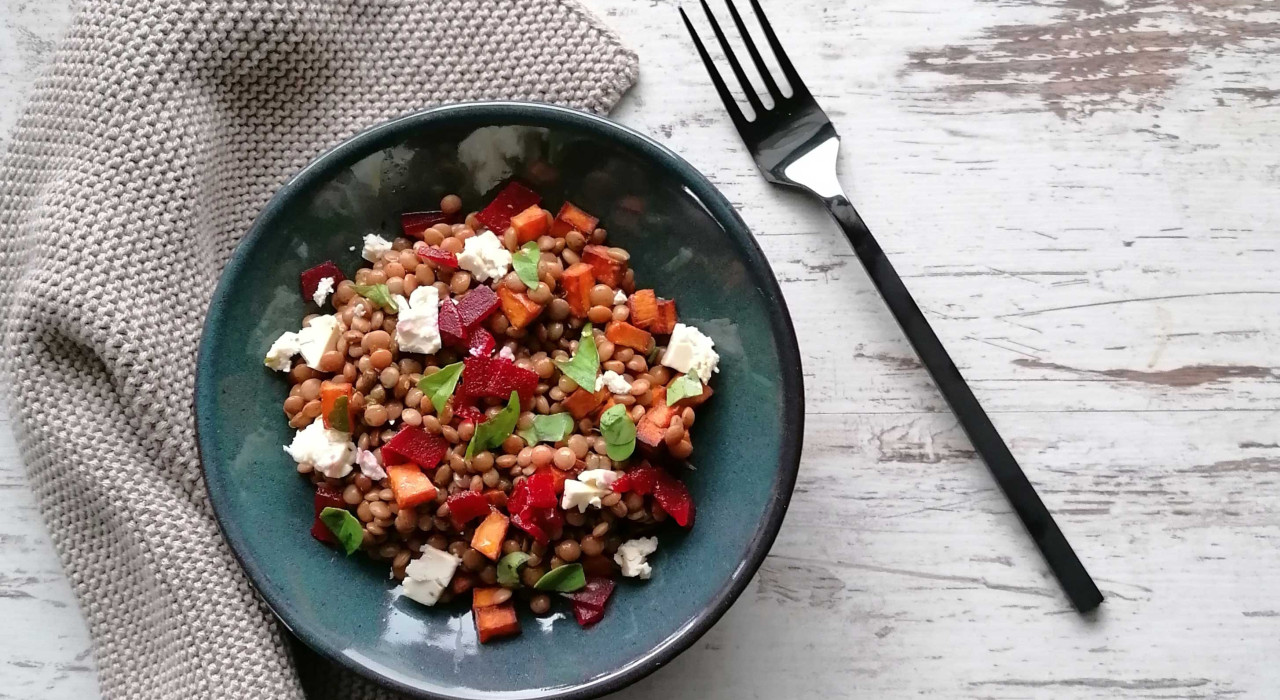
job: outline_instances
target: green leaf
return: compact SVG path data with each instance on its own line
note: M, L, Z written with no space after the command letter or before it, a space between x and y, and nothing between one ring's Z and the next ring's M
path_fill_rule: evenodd
M567 376L571 378L579 387L591 392L595 391L595 384L599 368L599 357L592 330L592 324L588 323L583 326L580 342L576 351L569 361L555 361L555 365Z
M511 435L516 426L520 412L520 400L517 391L512 391L507 406L501 411L488 420L477 425L472 439L469 444L465 455L467 459L471 459L475 452L495 448L501 445L506 438Z
M497 583L505 587L518 587L520 583L519 570L531 557L527 553L516 551L508 554L501 558L497 567Z
M347 396L340 396L335 401L332 409L327 417L329 429L345 432L352 432L350 421L349 404L349 400Z
M438 372L424 377L419 381L418 388L425 395L429 396L437 414L443 411L446 404L453 394L464 367L464 362L457 362L441 368Z
M611 407L602 414L600 421L601 432L606 442L606 452L610 459L617 461L626 459L631 456L635 448L636 431L635 426L623 405L619 404Z
M358 519L345 509L330 507L326 507L321 511L319 518L342 545L347 555L353 554L360 546L363 538L363 529Z
M358 284L353 287L357 294L366 298L378 305L385 311L391 313L398 313L398 306L396 302L392 297L386 284L362 285Z
M670 406L685 398L700 396L703 392L703 385L697 376L693 374L685 374L671 382L667 388L665 402Z
M585 587L586 583L585 573L581 564L575 563L559 566L549 571L535 583L534 588L538 590L547 590L561 592L572 592Z
M647 363L652 366L652 365L656 364L659 359L659 347L655 342L650 349L646 357Z
M539 283L538 268L540 257L540 250L536 242L531 241L524 244L512 257L512 264L520 280L531 290L537 288Z
M530 428L519 431L518 435L523 438L528 445L533 445L539 442L555 443L565 439L572 433L575 423L571 415L567 413L558 413L547 415L534 415L533 424Z

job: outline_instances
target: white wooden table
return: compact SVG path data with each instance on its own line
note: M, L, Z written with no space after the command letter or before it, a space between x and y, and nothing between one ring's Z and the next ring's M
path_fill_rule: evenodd
M1108 599L1094 620L1074 614L836 230L816 207L766 185L744 153L680 27L673 0L588 0L642 56L642 79L614 115L682 153L724 190L759 237L787 296L804 351L808 416L804 462L790 512L773 552L737 606L693 649L625 694L625 698L932 697L1276 697L1280 683L1280 386L1275 369L1280 328L1280 4L1272 0L899 0L892 2L766 1L801 73L844 135L842 179ZM0 440L0 698L88 698L96 693L86 632L29 495L12 440ZM12 127L20 100L68 20L68 1L0 0L0 128Z

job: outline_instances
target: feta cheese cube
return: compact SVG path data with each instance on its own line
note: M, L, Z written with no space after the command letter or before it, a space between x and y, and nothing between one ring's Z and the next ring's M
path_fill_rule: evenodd
M463 269L471 272L477 281L500 278L509 271L512 261L512 255L503 245L492 231L485 232L467 239L464 243L464 250L457 255L458 264Z
M599 391L606 386L611 394L626 394L630 392L632 384L625 379L625 377L611 370L607 370L602 374L597 376L595 391Z
M659 363L683 373L694 375L704 383L708 383L712 374L717 371L719 356L713 349L714 341L695 327L677 323L671 335L666 349Z
M356 458L356 448L349 433L325 428L322 420L318 418L303 429L298 431L290 445L283 448L298 464L309 463L319 472L331 478L341 478L350 473Z
M651 576L652 570L651 566L646 560L647 556L656 551L658 542L656 537L649 537L630 540L623 543L616 552L614 559L619 566L624 577L635 577L648 580Z
M272 370L286 372L292 368L292 358L301 351L300 339L297 333L285 332L271 345L264 359L264 364Z
M435 605L452 578L460 561L457 557L425 544L421 549L422 556L410 562L405 569L406 576L402 584L405 595L421 604L429 606Z
M313 300L317 306L323 306L329 295L334 291L335 285L335 279L331 277L325 277L318 282L317 287L312 297Z
M382 255L392 249L392 242L387 240L376 234L368 234L363 237L362 257L371 262L375 262L379 260Z
M407 302L403 296L396 295L395 300L399 310L395 331L398 347L402 351L430 354L438 352L443 347L438 324L439 290L431 285L423 285L414 289Z
M575 507L584 514L589 506L597 508L602 507L602 498L608 495L611 491L607 488L601 488L578 480L571 479L564 481L564 489L561 504L561 508L567 511Z
M339 323L336 317L332 315L323 315L313 318L308 326L299 331L298 335L300 342L300 351L306 364L313 368L318 367L322 355L335 347L339 334Z

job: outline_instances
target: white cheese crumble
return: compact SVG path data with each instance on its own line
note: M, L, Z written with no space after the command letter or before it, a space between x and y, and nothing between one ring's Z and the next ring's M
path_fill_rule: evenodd
M402 351L430 354L438 352L442 346L438 323L439 292L437 288L431 285L423 285L414 289L407 302L401 294L394 297L399 310L395 331L398 347Z
M626 394L630 392L632 385L625 377L611 370L607 370L602 374L597 376L595 391L599 391L606 386L611 394Z
M422 556L410 562L405 569L406 576L402 584L405 595L423 605L432 606L437 602L453 576L460 561L457 557L425 544L421 549Z
M498 355L502 358L513 362L516 360L515 355L512 349L508 346L504 345L499 351Z
M325 277L318 282L317 287L312 297L313 300L317 306L323 306L329 295L334 291L335 285L335 279L331 277Z
M687 374L693 374L704 383L708 383L713 373L717 371L719 356L713 349L714 341L693 326L677 323L672 333L660 363L665 366Z
M339 334L339 323L336 317L332 315L322 315L312 319L309 325L298 332L301 353L306 364L314 369L318 366L322 355L335 347Z
M357 449L356 463L364 475L373 480L380 480L387 477L386 472L378 462L377 456L370 450Z
M371 262L376 262L381 259L382 255L392 249L392 243L378 235L374 234L368 234L363 237L363 242L362 257Z
M581 513L585 513L588 507L602 508L602 498L610 494L610 489L601 487L590 483L573 479L564 481L564 489L560 508L567 511L576 507Z
M585 470L577 475L577 480L591 487L611 492L613 484L618 478L618 474L612 470L606 469L593 469L591 470Z
M303 429L298 431L291 443L283 448L298 464L308 463L321 473L331 478L341 478L350 473L356 458L356 446L352 443L350 433L325 428L322 419L316 419Z
M614 305L619 305L627 303L628 299L627 295L621 290L617 290L614 297L613 301Z
M614 557L615 562L620 566L623 576L647 579L651 577L652 567L646 560L647 556L655 552L658 542L656 537L648 537L630 540L623 543L618 549Z
M485 232L467 239L464 243L464 250L457 255L458 264L463 269L471 272L477 281L500 278L509 271L512 261L512 255L503 245L492 231Z
M301 351L300 339L298 334L293 332L285 332L271 345L264 359L264 364L275 371L288 372L292 367L292 357Z

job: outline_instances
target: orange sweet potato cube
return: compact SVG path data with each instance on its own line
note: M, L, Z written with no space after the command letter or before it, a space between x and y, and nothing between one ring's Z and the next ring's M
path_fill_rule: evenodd
M527 242L534 241L548 232L548 219L547 212L537 205L533 205L511 218L511 225L516 231L518 243L522 245Z
M543 305L534 302L524 292L514 292L503 285L498 288L498 294L503 312L512 326L519 328L524 328L536 318L543 310Z
M662 446L666 431L676 411L665 403L666 387L659 387L653 391L652 401L636 428L636 440L652 448Z
M628 302L629 306L630 322L639 328L646 329L658 320L658 300L653 289L641 289L634 292L630 297Z
M586 245L581 256L581 261L590 265L597 280L602 283L614 287L620 285L627 267L626 263L614 259L607 247L599 245Z
M648 352L653 343L653 338L650 333L624 321L613 321L607 324L605 335L607 339L616 345L620 345L631 348L643 354Z
M502 588L498 587L477 587L472 589L473 603L473 607L478 608L490 607L502 604L497 597Z
M575 392L565 399L562 405L576 420L580 420L590 414L605 398L608 394L607 390L602 389L599 393L583 388L579 388Z
M559 211L552 226L552 235L562 237L572 230L576 230L589 236L597 226L599 220L570 202L565 202Z
M677 321L676 309L674 300L659 300L657 303L657 319L652 323L648 329L652 334L669 334L673 332Z
M426 502L434 500L437 494L436 488L428 476L415 464L390 465L386 467L387 477L397 505L401 509L411 508Z
M561 283L565 290L566 300L569 304L571 313L579 317L585 317L590 307L590 292L595 283L595 280L591 265L580 262L571 266L563 272Z
M508 528L509 518L498 511L491 511L476 529L470 546L492 560L496 562L501 554L502 543Z
M499 605L492 605L480 607L473 604L473 613L479 642L484 643L497 638L519 634L520 628L513 602L509 601Z

